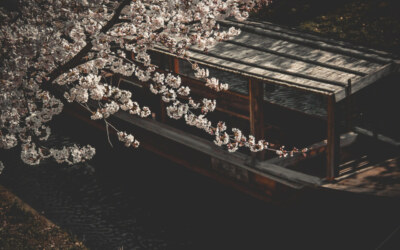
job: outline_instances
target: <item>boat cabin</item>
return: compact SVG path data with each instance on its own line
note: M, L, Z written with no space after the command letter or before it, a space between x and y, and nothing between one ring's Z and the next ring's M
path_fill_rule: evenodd
M276 145L306 147L310 149L306 157L300 154L292 157L280 158L272 152L254 153L244 150L232 154L215 145L205 132L185 125L183 121L175 121L166 116L165 105L159 96L152 95L148 89L148 83L141 83L133 77L119 77L118 83L134 91L136 97L153 110L153 119L142 119L119 113L115 117L134 129L136 135L143 135L141 140L144 147L182 164L200 173L260 198L286 194L286 189L300 189L306 186L320 187L333 184L361 170L387 159L399 156L399 134L396 121L398 103L399 65L398 58L388 53L349 44L345 42L324 38L267 22L226 20L219 23L223 27L241 28L241 34L232 40L219 43L205 52L195 48L191 48L192 60L209 69L210 75L229 85L229 90L222 93L215 92L204 86L204 82L195 78L190 64L185 60L176 57L163 47L156 47L151 52L152 62L158 66L160 71L181 75L183 85L190 86L193 97L217 99L217 110L209 115L214 122L224 119L229 127L237 127L259 139L265 139Z

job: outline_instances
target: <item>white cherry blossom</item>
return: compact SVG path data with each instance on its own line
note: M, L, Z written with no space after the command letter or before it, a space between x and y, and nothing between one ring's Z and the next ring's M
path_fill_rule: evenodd
M221 41L230 39L239 34L240 30L233 28L224 30L219 27L218 21L230 17L242 20L248 17L248 13L255 8L269 2L268 0L156 0L92 0L71 1L67 0L19 0L16 11L0 8L0 55L2 62L0 66L0 148L10 149L20 144L22 160L27 164L38 165L42 159L51 158L60 163L73 164L87 160L93 157L95 150L89 146L80 147L46 148L45 143L52 131L46 123L63 110L63 102L76 102L88 111L88 116L94 120L104 119L107 129L113 129L117 134L118 139L127 146L139 147L139 143L133 135L121 132L106 119L117 112L124 112L144 118L151 114L151 110L135 101L136 95L109 80L109 76L135 77L142 82L149 82L151 92L160 96L163 101L167 103L167 115L174 119L184 119L187 124L202 129L215 137L214 142L218 145L226 145L229 151L233 152L246 145L253 151L259 151L263 149L274 150L280 155L292 154L282 149L272 149L263 139L257 142L250 135L248 142L239 129L232 129L233 135L228 134L226 123L220 122L214 127L206 115L216 109L216 100L193 100L190 89L177 74L163 73L152 63L149 51L157 46L163 46L177 57L192 64L195 77L200 78L211 91L224 91L228 89L228 85L211 76L209 70L191 62L188 48L195 47L206 50Z

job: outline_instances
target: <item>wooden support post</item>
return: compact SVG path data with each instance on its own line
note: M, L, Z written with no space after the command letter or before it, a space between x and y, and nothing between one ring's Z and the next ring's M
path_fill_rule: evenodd
M327 179L331 181L338 176L339 170L339 157L340 143L339 120L336 102L334 93L328 97L327 118L327 175Z
M348 84L346 88L346 129L347 131L351 131L353 130L353 126L352 111L352 95L351 97L352 91L352 84L351 79L348 79Z
M264 123L263 114L264 92L264 82L254 79L249 79L249 102L250 124L250 133L255 136L256 140L264 139ZM263 151L256 154L253 154L253 158L256 158L261 161L265 159L264 158L265 152Z
M172 68L174 73L179 74L179 59L175 57L173 59L173 66Z

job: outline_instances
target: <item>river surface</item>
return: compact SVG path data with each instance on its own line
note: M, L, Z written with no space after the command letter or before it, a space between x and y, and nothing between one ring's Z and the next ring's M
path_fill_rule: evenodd
M396 233L385 243L385 239L400 225L400 206L398 200L346 194L328 191L306 190L297 200L287 204L272 204L259 201L190 171L180 166L141 149L133 150L124 148L115 143L113 148L108 145L106 134L61 116L55 119L60 125L55 127L50 143L58 145L66 145L76 142L83 144L92 143L97 149L97 156L88 163L69 166L47 162L35 167L23 165L16 151L0 151L0 158L4 161L6 168L0 178L0 183L8 188L23 200L59 226L77 236L90 249L302 249L375 249L382 244L381 249L400 249L400 234Z

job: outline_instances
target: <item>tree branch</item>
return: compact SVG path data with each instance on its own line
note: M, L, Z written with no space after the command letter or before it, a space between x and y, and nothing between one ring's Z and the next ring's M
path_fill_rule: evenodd
M80 51L72 58L67 62L59 67L58 67L49 74L46 76L49 78L45 83L45 85L49 85L51 83L58 77L62 74L75 67L81 63L83 57L87 55L87 53L91 50L93 46L91 42L88 42L85 47L83 47L81 51ZM108 21L106 25L104 25L100 31L101 33L105 33L115 25L115 24L118 20L122 10L125 6L129 4L131 0L125 0L121 2L121 3L116 9L114 14L112 18Z

